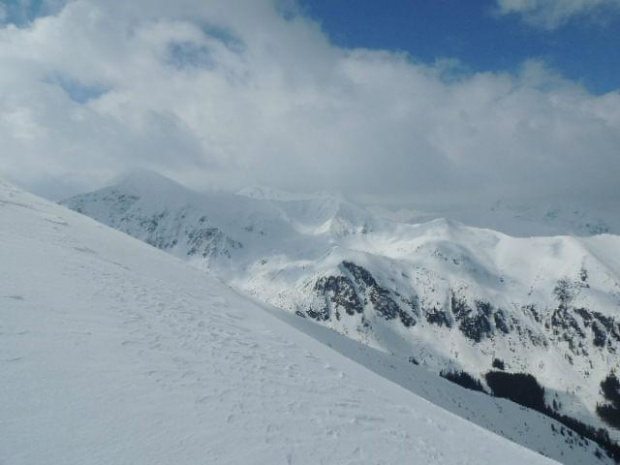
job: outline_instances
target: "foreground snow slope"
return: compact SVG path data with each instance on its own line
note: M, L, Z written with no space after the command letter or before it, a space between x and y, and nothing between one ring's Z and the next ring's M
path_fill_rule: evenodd
M297 331L241 297L217 281L148 246L86 218L0 183L0 364L3 376L0 391L0 462L10 464L67 464L330 463L469 463L540 464L552 462L454 416L365 369Z

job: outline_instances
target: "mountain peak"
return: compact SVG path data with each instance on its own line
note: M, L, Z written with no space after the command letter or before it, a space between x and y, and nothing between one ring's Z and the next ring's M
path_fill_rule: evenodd
M129 171L117 178L113 184L114 187L142 191L149 191L154 190L161 191L161 189L185 189L183 186L170 178L163 175L155 171L144 169L137 169Z

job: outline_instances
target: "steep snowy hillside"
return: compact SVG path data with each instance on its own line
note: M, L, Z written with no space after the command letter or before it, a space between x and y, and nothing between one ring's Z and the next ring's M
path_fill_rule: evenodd
M220 276L228 283L268 303L317 322L365 344L447 376L470 377L477 387L536 409L576 427L605 442L601 427L617 439L613 418L605 412L614 396L601 387L613 384L620 346L620 237L607 235L585 238L563 237L516 238L442 219L416 225L398 223L379 218L337 196L257 198L197 194L152 175L141 174L115 186L68 200L67 206L128 233ZM167 186L165 195L160 194L160 183Z
M533 410L524 408L513 402L503 399L491 397L483 393L461 387L450 381L440 378L424 368L403 360L393 355L371 348L307 319L297 318L289 312L277 311L273 314L380 375L402 386L432 403L474 423L509 439L529 449L566 464L607 463L615 463L603 450L599 450L594 442L589 441L567 428L561 423Z
M552 462L440 409L309 338L238 295L219 282L150 247L74 213L24 193L0 181L0 361L3 377L0 399L0 463L12 464L78 464L313 463L543 464Z

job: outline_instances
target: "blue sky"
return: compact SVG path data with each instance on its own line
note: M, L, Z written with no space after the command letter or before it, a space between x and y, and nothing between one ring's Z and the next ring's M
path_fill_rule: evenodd
M620 14L611 12L593 17L583 16L575 18L553 30L530 26L517 15L500 16L493 13L497 6L493 0L346 0L300 0L304 12L319 22L335 44L344 47L363 47L407 51L415 61L432 62L439 58L456 58L473 71L513 71L527 59L540 59L569 79L580 82L592 92L598 94L620 89Z
M6 18L7 21L20 25L36 17L40 13L43 4L43 0L1 0L0 5L4 6Z
M597 15L579 15L553 29L533 27L519 15L497 15L497 0L298 0L303 12L320 23L335 45L350 48L358 47L405 51L415 60L428 63L444 58L455 58L472 71L503 71L514 72L524 61L532 59L541 60L564 76L583 85L592 93L601 94L620 89L620 8L604 10ZM51 0L0 0L0 6L4 5L7 21L22 25L64 2ZM532 3L544 3L544 0L536 0ZM597 0L612 3L616 0ZM578 0L585 4L591 0Z

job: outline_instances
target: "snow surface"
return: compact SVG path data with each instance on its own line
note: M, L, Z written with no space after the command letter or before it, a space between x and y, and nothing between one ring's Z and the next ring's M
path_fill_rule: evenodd
M437 373L445 369L465 371L482 380L496 358L505 362L507 371L532 373L547 390L549 406L555 399L559 412L599 428L606 428L618 439L620 434L603 423L594 411L601 400L600 383L618 365L620 301L620 236L604 234L591 237L512 237L495 231L468 227L457 221L441 219L414 225L385 220L335 194L295 195L263 188L250 188L241 195L199 194L152 173L133 174L117 185L67 200L65 205L145 241L218 276L233 287L281 309L306 315L309 308L327 308L331 316L321 323L359 342L406 360L412 356L426 368ZM349 261L369 271L380 286L393 297L416 324L406 328L398 318L387 319L368 303L362 311L348 316L316 291L319 280L335 277L351 278L351 273L342 266ZM505 335L491 317L489 334L474 341L460 330L459 323L451 320L451 327L431 322L429 315L436 308L453 320L451 301L454 296L466 303L475 317L479 302L488 303L511 329ZM555 319L563 322L557 288L565 283L569 291L568 316L582 309L613 320L616 329L611 329L602 347L594 344L596 326L582 319L564 328L552 324ZM369 300L359 289L361 301Z
M0 363L3 375L0 391L0 464L223 464L308 463L543 464L552 462L451 414L366 369L298 331L214 279L157 250L95 222L0 182Z
M385 378L394 382L425 399L463 418L532 450L568 465L599 464L611 464L615 463L598 445L576 434L569 433L569 429L558 422L540 413L504 399L491 397L484 393L465 389L432 373L423 367L415 365L396 356L374 349L306 319L301 319L287 312L275 311L276 316Z

